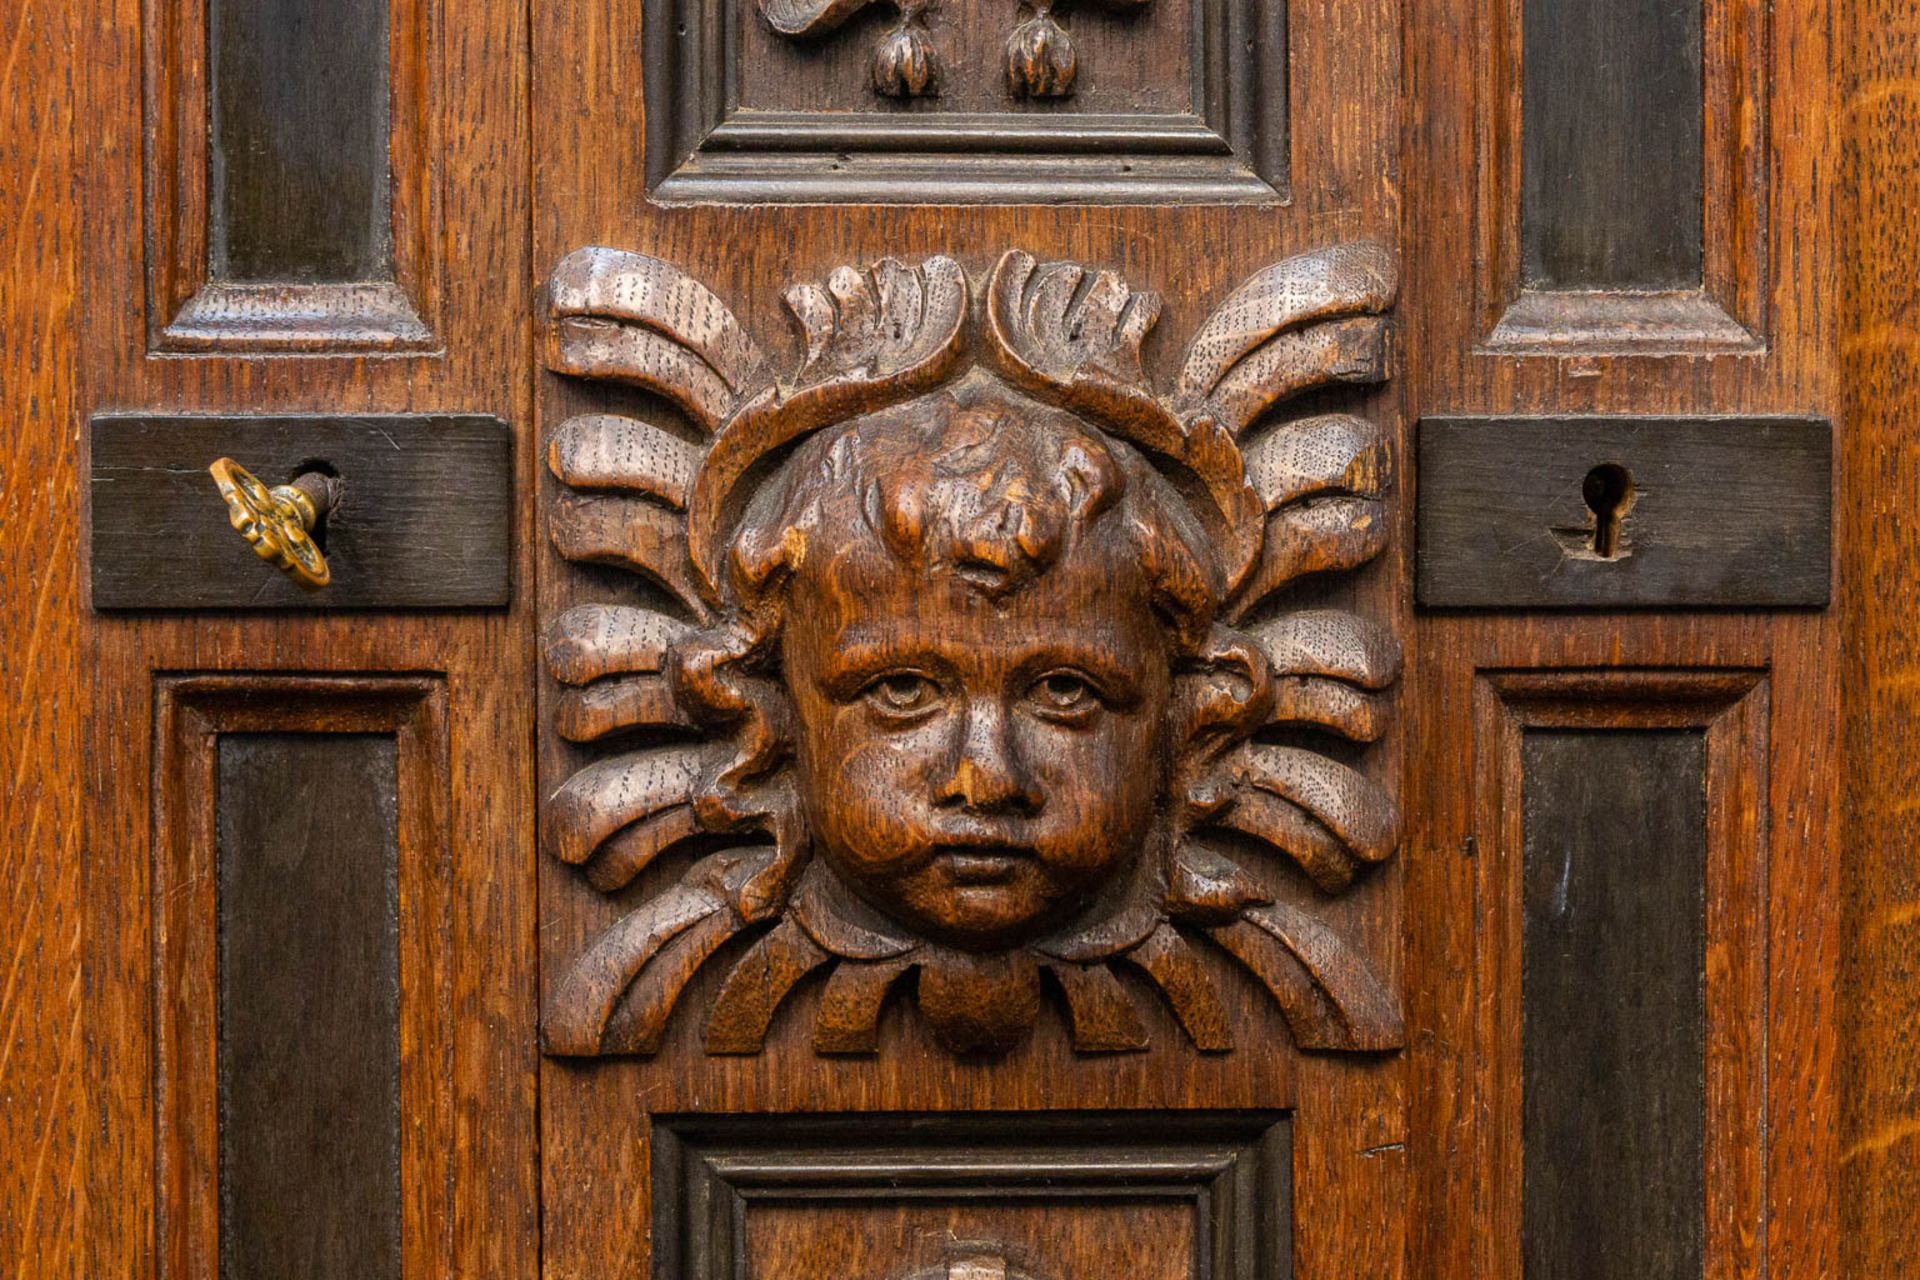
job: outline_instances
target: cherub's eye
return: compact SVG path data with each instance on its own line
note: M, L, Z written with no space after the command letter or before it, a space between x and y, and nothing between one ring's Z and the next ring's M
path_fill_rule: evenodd
M932 708L939 698L939 687L925 676L911 672L894 672L879 678L866 687L863 695L875 709L887 715L900 717L917 715Z
M1056 671L1043 676L1029 690L1028 699L1041 714L1056 718L1076 718L1089 714L1102 704L1098 692L1088 680L1070 671Z

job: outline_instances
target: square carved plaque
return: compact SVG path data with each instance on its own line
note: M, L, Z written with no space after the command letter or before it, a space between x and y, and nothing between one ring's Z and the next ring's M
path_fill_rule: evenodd
M1286 0L1149 0L1130 12L1114 13L1090 3L1072 5L1069 22L1080 71L1071 96L1045 99L1023 96L1008 85L1006 42L1018 6L950 0L927 19L941 67L938 88L926 97L896 99L874 92L870 67L873 48L899 18L884 0L824 34L789 38L774 29L751 0L646 0L644 12L648 187L659 203L1279 203L1288 193L1288 100Z
M706 1114L656 1117L652 1128L653 1280L747 1280L748 1276L830 1275L850 1280L910 1280L923 1275L946 1280L961 1255L992 1255L1010 1278L1065 1280L1112 1273L1163 1280L1284 1280L1292 1271L1291 1116L1277 1111L789 1115Z

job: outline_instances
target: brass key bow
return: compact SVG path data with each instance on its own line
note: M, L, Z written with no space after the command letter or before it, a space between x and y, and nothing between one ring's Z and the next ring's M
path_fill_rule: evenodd
M330 569L324 555L310 534L316 523L334 504L334 481L315 471L298 476L292 483L270 488L230 458L222 457L208 467L228 507L230 525L245 538L259 556L279 567L305 588L318 589L330 583Z

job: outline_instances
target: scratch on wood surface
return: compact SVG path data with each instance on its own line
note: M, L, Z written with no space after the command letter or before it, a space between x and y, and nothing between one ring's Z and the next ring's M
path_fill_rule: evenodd
M1871 1134L1857 1141L1846 1150L1842 1158L1842 1165L1851 1164L1860 1159L1879 1156L1901 1143L1920 1136L1920 1116L1906 1116L1886 1124Z
M1876 935L1910 926L1920 925L1920 901L1909 901L1895 904L1875 914L1870 923L1870 932Z

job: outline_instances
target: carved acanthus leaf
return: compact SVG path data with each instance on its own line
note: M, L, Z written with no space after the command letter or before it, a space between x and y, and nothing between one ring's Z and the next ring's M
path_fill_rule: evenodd
M1231 437L1208 418L1178 418L1147 385L1141 350L1159 315L1161 304L1157 294L1133 292L1119 276L1066 261L1042 265L1026 252L1012 251L1002 257L990 282L986 310L991 355L1014 384L1048 402L1094 416L1131 443L1180 467L1201 481L1215 508L1212 532L1222 541L1222 561L1230 591L1242 581L1258 556L1262 504L1249 486L1243 457Z
M688 529L692 556L711 592L719 583L720 545L729 522L729 503L736 487L758 461L823 426L899 403L938 386L961 361L969 297L965 273L953 259L935 256L914 268L885 258L863 272L845 266L834 271L824 285L804 284L790 288L785 297L805 336L807 353L793 384L768 390L738 412L708 452L689 503Z

